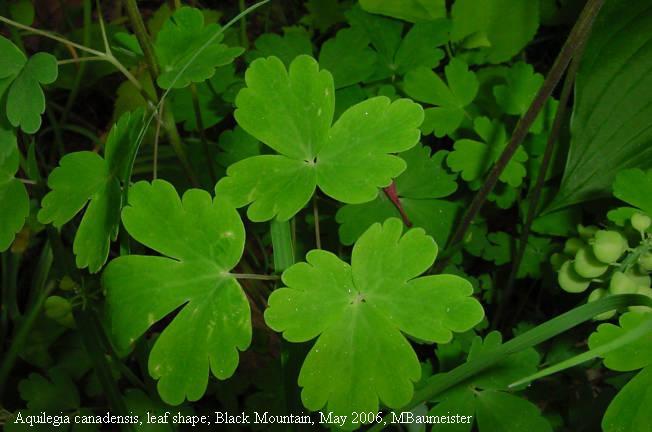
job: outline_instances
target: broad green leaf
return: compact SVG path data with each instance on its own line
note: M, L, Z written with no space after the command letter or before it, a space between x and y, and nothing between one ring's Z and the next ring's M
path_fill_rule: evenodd
M116 239L118 232L122 199L120 186L130 171L136 149L136 139L143 121L144 110L137 110L123 115L111 130L107 139L104 158L93 152L83 151L70 153L61 158L59 166L53 170L48 179L48 185L52 190L43 198L38 216L39 222L45 224L51 223L57 228L68 222L89 203L75 236L73 251L76 256L76 263L79 268L88 267L90 272L98 272L108 257L110 243Z
M577 76L571 127L571 143L559 193L548 210L609 196L612 184L618 172L626 168L651 168L652 161L652 76L649 72L652 53L652 4L644 0L627 1L623 0L607 1L595 21Z
M404 89L408 95L418 101L437 106L426 110L426 121L424 125L424 133L428 133L433 130L438 138L450 134L459 127L465 114L465 109L474 99L480 86L475 75L462 60L452 59L445 69L447 84L436 74L427 67L419 67L405 74Z
M447 152L441 150L431 157L429 148L419 145L399 155L408 164L406 169L395 181L396 194L412 226L422 228L440 244L445 244L456 219L459 207L456 203L438 199L452 194L458 188L454 176L448 173L444 166L444 162ZM344 206L337 212L336 219L340 224L339 232L340 240L347 245L353 244L373 223L381 222L390 217L402 217L396 206L388 197L386 193L382 193L373 201L362 204Z
M246 55L247 61L251 63L256 59L262 57L264 58L272 56L278 57L286 67L289 67L293 60L300 55L313 55L313 49L309 34L301 27L293 27L284 29L284 36L273 33L266 33L257 38L255 42L255 50L249 51Z
M541 74L535 73L532 65L522 62L518 62L511 67L506 76L506 84L502 85L498 85L493 88L493 93L498 104L506 114L521 116L526 112L535 96L542 84L544 79Z
M451 37L454 42L464 43L467 38L477 38L479 34L488 42L488 46L479 49L471 58L474 63L501 63L507 61L520 52L536 33L539 25L539 0L456 0L452 8L452 28Z
M232 376L238 364L238 350L245 350L251 342L251 328L249 304L239 284L229 272L239 261L243 252L245 237L244 227L237 212L223 201L213 200L207 192L196 189L189 190L180 198L172 185L162 180L157 180L152 183L140 182L130 187L129 204L122 212L122 221L127 231L135 240L165 256L128 255L120 257L110 262L103 274L103 284L106 290L112 336L119 350L125 351L156 322L180 309L155 342L149 357L149 373L158 383L158 391L164 401L177 406L186 399L193 401L202 397L208 383L209 369L219 380Z
M379 400L391 408L401 407L409 401L413 392L413 383L419 379L421 370L417 357L402 333L429 342L447 343L451 340L453 331L462 332L471 328L483 318L483 311L479 303L471 297L473 287L465 279L451 275L419 276L433 264L437 251L436 243L420 229L409 230L403 236L401 220L390 218L383 225L375 224L366 231L354 245L350 266L328 251L314 250L308 253L306 262L295 264L284 272L282 278L286 287L274 291L269 299L265 317L267 324L291 342L304 342L318 337L301 370L298 384L303 387L302 400L307 409L318 410L327 405L327 410L337 414L366 411L377 411Z
M627 432L631 431L644 432L648 432L652 431L652 412L649 408L652 403L652 367L648 366L640 372L630 381L624 386L612 401L602 419L602 430L605 432Z
M40 85L53 83L57 79L58 71L56 58L50 54L42 52L37 53L28 59L14 44L0 35L0 78L3 82L0 86L2 88L8 88L6 100L6 116L12 126L19 127L26 133L32 134L39 130L41 123L41 115L45 110L45 97ZM4 91L0 91L1 96Z
M616 177L613 186L613 193L615 197L627 203L640 209L649 215L652 215L652 170L644 171L640 169L628 169L620 172Z
M477 395L476 399L477 421L480 432L491 432L495 431L508 432L521 432L526 430L530 432L552 432L552 428L546 419L541 415L537 406L527 400L511 394L503 392L489 390L481 392Z
M432 20L446 16L446 4L445 0L360 0L360 6L365 10L371 13L384 15L415 23Z
M472 182L481 178L492 166L494 162L498 160L507 143L507 136L504 125L496 120L492 122L486 117L477 117L474 121L474 129L477 135L482 138L483 142L465 138L455 141L454 149L447 158L447 163L452 170L461 173L461 177L468 182ZM528 157L523 148L519 148L499 178L503 182L513 187L518 187L527 173L524 164Z
M244 51L241 47L229 47L219 42L223 39L222 35L218 36L191 62L196 53L206 45L222 28L216 23L205 25L204 16L199 9L188 7L182 7L166 20L157 36L154 46L155 52L161 71L156 83L162 88L183 88L194 82L201 82L213 76L216 68L230 63Z
M0 121L0 252L4 251L10 247L16 234L21 230L29 213L30 208L29 203L29 197L26 188L19 180L14 177L19 167L19 155L17 146L16 137L13 131L6 127Z
M334 38L328 40L322 45L319 57L320 66L326 69L332 73L336 89L348 86L363 81L371 75L375 70L377 59L377 53L369 47L369 40L366 34L361 30L354 28L340 30Z
M352 106L331 126L334 108L334 91L332 77L326 70L319 70L317 62L309 56L300 56L293 61L288 72L277 57L255 60L245 74L247 85L239 94L236 100L235 118L243 130L281 154L251 157L230 166L225 177L216 184L216 195L230 200L237 208L250 204L248 215L252 221L264 221L276 217L280 220L287 220L297 213L309 200L317 186L326 194L342 202L359 203L370 201L377 196L379 187L385 187L406 168L403 160L390 154L407 150L415 145L419 138L418 127L422 120L422 110L418 105L406 99L391 102L387 97L376 97Z
M648 335L644 337L608 353L604 357L604 365L610 369L618 371L630 371L639 369L652 364L652 335ZM648 313L628 312L620 316L619 321L620 326L609 323L600 324L595 332L589 337L589 348L594 349L622 336L639 325L645 320L652 319Z
M261 147L260 142L243 130L240 126L236 126L233 130L224 131L220 136L218 142L218 147L223 151L216 156L218 163L225 168L233 164L249 157L260 155Z

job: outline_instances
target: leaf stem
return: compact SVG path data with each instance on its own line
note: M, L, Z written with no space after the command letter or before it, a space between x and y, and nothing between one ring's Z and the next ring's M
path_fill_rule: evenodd
M233 277L236 279L241 279L264 280L274 280L272 281L280 280L280 276L276 275L265 275L246 273L230 273L227 275Z
M573 58L565 78L557 111L548 138L535 184L530 194L526 219L517 244L518 249L514 258L506 286L501 299L497 303L497 308L492 323L492 328L497 328L501 321L508 300L512 295L518 272L524 256L532 224L537 214L537 209L554 151L561 127L566 115L567 107L574 84L582 55L586 44L585 38L578 47L576 54Z
M320 230L319 211L317 198L316 193L313 197L313 213L315 230L315 234L316 248L318 249L322 249L321 236Z
M544 106L546 101L557 85L570 62L589 35L594 20L606 0L588 0L569 36L563 46L545 80L524 116L518 122L510 140L483 184L476 194L449 242L447 247L453 247L464 239L466 232L486 201L490 193L495 186L500 176L527 135L531 126ZM439 272L447 265L447 260L441 260L435 264L435 272Z
M127 13L135 34L143 53L152 80L155 82L159 74L158 65L155 58L153 47L146 29L141 15L137 5L136 0L126 0L125 4Z
M214 160L211 154L208 142L207 141L204 128L196 83L191 83L190 88L193 107L195 115L196 123L200 139L208 168L209 175L212 183L216 183L216 175L214 167Z

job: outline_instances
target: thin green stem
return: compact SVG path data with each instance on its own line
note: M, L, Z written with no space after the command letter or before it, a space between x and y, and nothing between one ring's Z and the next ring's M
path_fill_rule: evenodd
M527 135L532 125L560 80L571 60L588 37L595 18L606 0L588 0L584 8L549 72L545 80L527 111L517 124L510 140L480 189L479 189L450 240L447 247L453 247L463 240L469 227L483 206L505 168ZM439 272L447 265L447 260L440 260L435 267L435 272Z
M158 65L155 58L153 47L151 43L150 38L137 5L136 0L126 0L125 3L127 14L139 44L143 52L148 69L153 81L155 82L159 74Z
M236 279L245 279L260 280L273 281L280 280L280 276L276 275L265 275L246 273L230 273L227 275L233 277Z
M247 49L249 45L247 30L247 24L246 17L243 17L240 22L240 34L241 44L243 48ZM238 0L239 9L241 13L246 10L245 1L243 0Z
M318 206L317 197L316 194L313 198L313 214L315 230L315 234L316 248L318 249L322 249L321 237L320 230L319 211Z
M60 66L69 64L73 64L89 62L94 61L106 61L106 57L94 56L87 56L85 57L72 58L68 59L58 60L57 63Z
M214 160L211 154L208 142L207 141L202 116L196 84L192 83L190 87L192 101L197 127L205 158L212 184L216 182L216 175L214 167Z

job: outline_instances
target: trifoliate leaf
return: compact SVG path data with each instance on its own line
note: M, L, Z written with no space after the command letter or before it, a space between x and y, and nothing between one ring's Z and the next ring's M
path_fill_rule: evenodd
M610 369L618 371L630 371L639 369L652 364L652 335L649 334L637 340L607 353L604 357L604 365ZM610 323L600 324L595 332L589 337L589 346L592 350L622 336L652 317L648 313L628 312L620 316L619 321L620 326Z
M222 30L218 24L212 24L204 25L204 16L199 9L188 7L182 7L175 12L164 24L157 37L154 48L161 71L156 83L163 89L187 87L192 82L198 83L210 78L214 73L217 67L227 65L244 51L239 47L229 47L219 42L223 39L223 35L215 36ZM216 38L209 45L204 48L197 57L197 52L205 46L212 38Z
M395 67L394 58L401 41L403 25L400 21L395 20L378 15L368 13L359 8L352 8L345 14L352 28L359 29L366 33L372 45L378 53L378 61L375 73L369 79L369 81L381 80L393 76Z
M421 370L417 357L402 333L429 342L447 343L451 340L453 331L462 332L470 329L483 318L483 309L471 296L473 289L468 281L453 275L418 276L433 264L437 251L436 243L420 229L412 229L401 235L403 228L400 220L391 217L383 225L375 224L366 231L354 245L350 266L328 251L319 250L309 251L306 262L293 265L283 273L282 279L286 287L273 291L265 317L267 324L291 342L303 342L319 337L306 359L299 375L303 403L308 409L317 410L327 405L328 411L338 414L354 411L377 411L379 399L389 407L398 408L409 401L413 392L413 383L419 379Z
M526 112L535 96L542 84L544 79L541 74L535 73L532 65L522 62L518 62L512 66L506 76L507 83L503 85L498 85L493 88L493 93L499 106L503 109L506 114L521 116Z
M534 348L529 348L507 356L506 355L505 359L481 373L476 375L472 380L474 387L486 390L506 390L510 384L523 377L532 374L536 372L540 360L539 355ZM493 331L484 338L476 337L473 342L468 357L468 361L475 360L481 357L487 353L500 347L502 343L502 337L499 332Z
M492 432L496 431L519 432L526 429L543 432L552 431L548 421L541 415L537 406L525 399L504 391L510 383L523 376L536 372L540 357L533 347L508 356L502 361L438 397L439 403L430 411L429 415L447 415L451 412L472 417L469 423L433 427L432 431L470 431L475 417L480 432ZM472 344L468 360L478 359L502 345L502 338L499 332L490 332L483 341L481 337L476 337Z
M438 199L452 194L457 188L454 176L448 173L443 165L447 152L441 150L430 158L430 149L419 145L399 155L408 164L406 169L395 181L396 197L412 226L422 228L440 244L446 244L460 207L455 203ZM368 203L342 206L335 217L340 224L339 232L340 240L347 245L353 244L373 223L381 222L390 217L402 217L396 203L392 202L387 193L381 193L375 200Z
M203 396L208 382L209 369L220 380L232 375L238 365L238 352L247 348L251 340L251 328L249 304L238 282L228 273L242 257L245 238L244 227L237 212L222 200L212 200L207 192L196 189L189 190L180 198L172 185L162 180L157 180L152 183L140 182L130 187L129 204L122 212L122 221L127 231L136 240L166 257L133 255L123 256L111 261L103 274L103 283L106 290L112 335L118 349L125 350L151 326L177 309L179 311L155 342L149 357L149 371L151 376L158 381L158 391L164 401L175 406L185 399L197 400Z
M233 164L249 157L260 155L261 147L260 142L246 132L239 126L232 130L228 130L222 133L219 138L218 147L223 151L216 156L218 164L225 168Z
M371 13L385 15L394 18L396 18L415 23L432 20L446 16L446 0L360 0L360 6L365 10Z
M93 152L85 151L70 153L61 158L59 167L52 171L48 179L48 185L52 190L43 198L37 220L43 224L52 223L57 228L68 222L90 202L75 236L73 250L76 256L76 263L79 268L88 267L90 272L98 272L108 257L110 243L116 239L119 226L121 203L121 191L120 182L125 181L133 161L137 136L143 123L144 110L138 110L132 113L125 113L111 130L107 139L104 158Z
M424 134L434 130L436 136L441 137L452 133L459 127L465 114L465 107L471 103L477 94L479 83L473 72L468 70L467 66L462 60L452 59L445 69L447 84L436 74L427 67L419 67L405 74L404 89L408 95L418 101L437 106L436 108L427 108L426 113L427 121L424 125Z
M77 389L70 377L66 375L64 371L59 369L50 369L48 378L36 373L32 373L26 378L20 381L18 385L18 389L21 397L27 404L28 409L36 411L46 410L56 412L67 409L78 408L80 403Z
M474 58L475 62L501 63L510 59L523 49L536 33L539 23L539 0L485 0L481 2L474 0L456 0L451 11L453 24L451 37L454 42L462 42L468 37L480 33L485 37L490 45L488 47L479 49Z
M21 230L29 213L30 208L29 203L29 197L24 185L20 181L14 177L19 167L19 157L15 133L0 122L0 252L4 251L10 247L16 234Z
M41 115L45 110L45 97L41 88L41 84L50 84L57 80L58 70L56 58L50 54L41 51L28 59L13 43L4 37L0 35L0 88L4 89L8 88L6 102L6 116L12 126L19 127L26 133L34 133L39 130L41 123ZM1 96L4 91L0 91Z
M648 366L640 372L624 386L612 401L607 410L602 420L602 430L605 432L618 432L633 431L648 432L652 431L652 410L648 409L652 401L652 367Z
M246 54L247 61L251 63L257 58L275 56L281 59L285 66L289 67L293 60L300 55L313 55L312 43L309 35L302 27L291 27L284 29L284 36L273 33L266 33L257 38L255 42L255 49Z
M630 223L631 217L636 213L641 211L637 209L632 207L619 207L608 211L607 215L607 219L612 222L619 226L623 227Z
M477 180L490 169L494 162L499 158L507 143L507 135L503 124L496 120L492 121L485 117L477 117L474 121L474 130L485 142L464 138L456 141L454 145L454 149L447 158L448 165L454 172L460 172L463 179L468 182ZM500 176L500 180L514 187L518 187L526 174L526 170L523 164L527 159L527 153L520 146Z
M649 215L652 215L652 170L644 171L638 168L622 170L616 177L613 187L613 193L615 197L631 205L640 209Z
M377 59L377 53L369 47L369 39L363 31L356 28L341 29L334 38L330 39L323 44L319 56L319 60L320 66L332 73L336 89L348 86L363 81L371 75L375 70Z
M334 106L334 91L332 77L326 70L319 70L317 62L309 56L300 56L293 61L288 72L278 58L259 59L252 63L245 75L247 86L239 94L236 100L235 118L244 130L281 154L258 156L243 160L229 167L227 174L216 186L216 195L229 199L237 208L252 203L247 214L252 221L265 221L276 217L280 220L287 220L296 214L308 201L317 187L333 198L346 203L360 203L373 200L378 194L378 188L387 186L406 168L403 160L390 154L407 150L415 145L419 138L418 127L422 120L422 108L405 98L392 102L386 97L376 97L360 103L346 110L331 128Z
M511 261L512 257L512 238L505 232L500 231L488 234L487 239L488 239L488 243L483 252L483 259L494 262L497 265L502 265Z
M443 50L437 47L444 45L448 42L448 38L450 27L450 22L445 19L438 19L431 22L418 23L413 26L402 41L394 57L394 63L397 71L401 76L413 69L421 66L432 69L438 66L440 61L444 58L445 54Z

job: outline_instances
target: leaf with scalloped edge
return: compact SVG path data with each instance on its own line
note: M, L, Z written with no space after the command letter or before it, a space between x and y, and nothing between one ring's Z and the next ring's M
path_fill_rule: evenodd
M32 134L39 130L41 123L41 115L45 110L45 98L41 85L53 83L57 79L58 69L56 57L44 52L37 53L28 59L12 42L0 35L0 96L7 90L5 111L7 118L13 127L19 127L26 133Z
M112 338L119 350L125 351L155 323L179 308L178 312L154 343L148 362L150 375L158 381L158 391L164 401L177 406L186 398L192 401L200 399L205 393L208 382L209 371L219 379L226 379L234 373L239 361L239 351L245 350L251 342L251 324L249 303L238 282L229 272L239 261L243 253L245 238L244 226L236 210L223 200L213 198L205 191L191 188L180 198L173 186L164 180L156 180L152 183L138 182L129 189L129 205L122 211L122 221L127 231L134 239L165 256L128 255L112 260L105 269L102 279L106 292Z
M445 68L446 83L434 72L429 67L419 67L408 72L405 77L403 85L406 93L415 100L435 106L426 110L426 120L423 125L424 134L434 131L436 137L449 135L459 128L465 115L465 107L472 103L476 96L479 88L479 82L474 72L469 70L465 62L454 57Z
M239 47L229 47L221 42L223 35L215 36L221 31L221 27L215 23L205 25L203 13L198 9L190 7L182 7L166 20L157 36L154 46L154 49L161 71L156 83L163 89L187 87L190 83L201 82L213 76L217 67L227 65L244 51ZM216 37L209 45L203 48L212 37ZM201 48L201 53L191 61L191 60Z
M265 314L265 322L291 342L302 342L318 338L304 362L299 377L303 403L309 410L318 410L327 405L327 411L337 415L378 410L379 400L391 408L398 408L408 403L413 393L413 385L421 376L419 360L403 334L428 342L447 343L452 339L452 333L468 331L484 317L482 306L471 296L473 289L469 282L457 276L447 275L419 276L433 264L437 253L437 244L420 229L410 229L402 235L403 227L400 220L391 217L382 224L373 224L354 244L350 266L328 251L314 250L307 253L307 261L293 265L284 272L282 278L285 287L278 289L271 294Z
M617 371L630 371L639 369L652 364L652 335L649 334L639 339L607 353L604 357L604 363L607 368ZM593 350L600 346L608 343L624 335L630 330L634 329L646 320L652 318L651 314L636 312L628 312L620 316L619 321L619 325L608 323L600 324L597 329L589 338L589 348Z
M236 100L235 118L242 129L280 154L257 156L237 162L227 169L227 176L216 184L216 194L230 200L237 208L251 204L247 213L252 221L265 221L276 217L280 220L287 220L296 214L307 203L317 187L332 198L347 203L359 203L371 201L378 195L379 188L388 186L405 168L405 161L392 154L408 150L418 142L420 134L418 128L424 115L420 106L406 99L399 99L393 102L382 96L372 98L350 107L331 125L334 112L334 88L332 76L327 70L320 70L317 62L309 56L300 56L293 61L288 71L277 57L255 60L244 75L248 86L241 90Z
M58 167L54 169L48 178L48 185L52 190L42 199L41 208L37 216L40 223L46 224L51 223L57 228L68 222L89 203L77 231L73 245L73 251L76 256L76 263L79 268L88 267L90 272L98 272L107 260L111 242L117 238L122 200L121 182L125 181L127 175L130 171L136 149L136 138L143 123L144 110L141 109L123 114L111 130L107 139L104 158L93 152L83 151L70 153L61 158Z
M0 253L10 247L16 234L21 230L29 213L29 197L25 187L15 176L19 166L19 156L17 146L16 137L13 131L6 127L0 121Z

